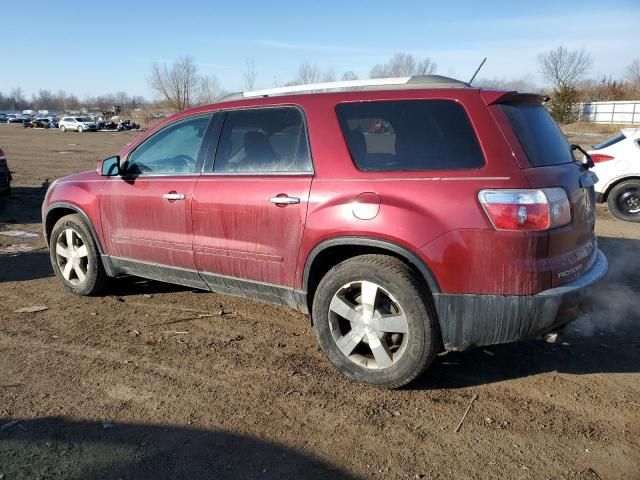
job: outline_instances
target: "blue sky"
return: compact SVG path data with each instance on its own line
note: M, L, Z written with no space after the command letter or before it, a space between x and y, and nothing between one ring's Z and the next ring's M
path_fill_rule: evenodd
M215 74L226 90L241 90L246 59L253 57L258 75L256 87L267 87L293 79L299 64L306 60L324 69L333 68L338 76L349 69L366 78L371 67L386 60L395 52L408 52L420 57L428 56L438 65L437 73L468 79L484 55L489 58L480 76L487 78L518 79L527 78L541 85L536 58L539 53L561 45L571 48L584 48L591 52L595 62L590 76L610 75L620 78L633 58L640 58L640 1L563 0L549 1L474 1L460 0L449 2L409 1L336 1L332 0L287 2L250 0L230 2L202 1L100 0L89 2L57 0L3 1L0 9L4 33L0 46L0 92L19 86L29 95L41 88L71 92L81 97L119 91L152 98L148 80L151 64L187 55L194 58L201 74Z

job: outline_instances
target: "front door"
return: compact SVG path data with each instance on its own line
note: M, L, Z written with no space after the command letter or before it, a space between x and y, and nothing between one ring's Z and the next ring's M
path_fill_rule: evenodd
M301 111L293 107L268 108L231 111L226 113L212 167L206 165L204 174L198 179L193 196L193 219L195 263L202 276L212 288L235 289L257 288L255 283L293 288L297 256L305 223L308 199L313 173L304 119ZM236 282L235 279L249 280L255 285L247 287L248 282ZM262 285L265 289L270 290L270 285Z
M123 165L124 175L117 177L109 177L104 185L100 202L103 231L108 254L120 261L134 261L138 264L156 264L195 271L192 247L192 231L191 211L193 190L200 172L204 155L203 140L212 116L204 115L181 120L167 126L148 138L131 152Z

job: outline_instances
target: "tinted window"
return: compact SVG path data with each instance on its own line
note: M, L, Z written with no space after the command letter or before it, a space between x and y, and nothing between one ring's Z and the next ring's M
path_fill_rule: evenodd
M621 133L617 135L605 140L605 141L593 147L594 150L602 149L608 147L617 143L625 139L626 138L624 134Z
M543 166L556 165L575 161L569 145L564 135L545 108L539 104L504 104L500 106L505 114L515 134L526 153L530 163L534 166Z
M470 169L483 167L484 160L478 141L463 107L453 101L441 100L412 100L410 101L390 101L351 103L339 104L336 109L341 128L356 166L361 170L369 171L453 169Z
M133 174L187 174L194 173L198 159L204 135L212 116L206 115L179 121L164 128L146 140L131 153L127 162L127 172Z
M228 112L225 119L214 163L214 173L282 173L311 172L312 168L304 120L298 108L286 107L284 108L267 108Z

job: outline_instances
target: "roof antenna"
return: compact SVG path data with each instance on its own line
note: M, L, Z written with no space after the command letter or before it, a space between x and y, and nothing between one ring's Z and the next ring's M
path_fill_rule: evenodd
M471 78L468 83L470 86L476 77L480 70L486 61L488 59L485 57L480 64Z

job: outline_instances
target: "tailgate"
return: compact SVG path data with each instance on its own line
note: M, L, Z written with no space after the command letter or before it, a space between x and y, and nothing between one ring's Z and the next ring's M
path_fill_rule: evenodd
M597 245L594 231L595 215L595 194L593 186L597 178L580 163L576 161L564 135L537 97L529 95L509 95L506 102L491 106L531 188L560 187L564 189L571 206L571 223L548 231L549 238L547 256L551 274L551 287L558 286L578 278L591 268L597 257Z
M561 165L523 169L524 173L532 187L563 187L568 197L571 207L572 219L569 225L550 230L547 257L552 275L551 282L553 287L558 286L578 278L591 268L596 259L597 245L594 231L595 219L595 195L592 174L576 163Z

